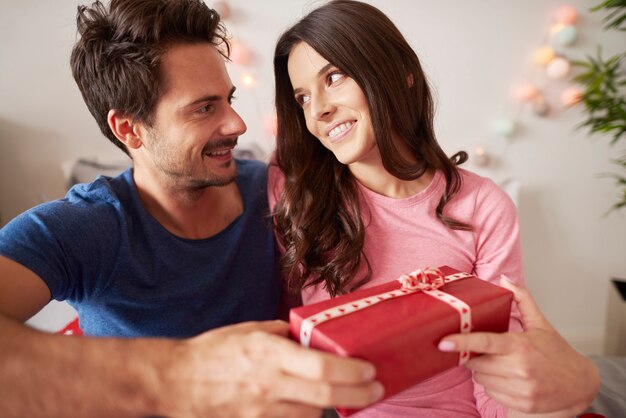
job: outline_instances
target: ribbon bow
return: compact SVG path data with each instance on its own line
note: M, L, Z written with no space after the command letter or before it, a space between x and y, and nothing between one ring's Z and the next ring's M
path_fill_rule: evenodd
M401 284L403 289L410 290L434 290L444 286L444 276L438 268L427 267L423 270L419 269L411 273L402 275L398 280Z

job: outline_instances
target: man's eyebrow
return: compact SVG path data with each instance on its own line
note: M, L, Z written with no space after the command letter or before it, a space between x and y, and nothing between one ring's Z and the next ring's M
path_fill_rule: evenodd
M213 102L218 101L223 99L223 96L219 95L211 95L207 96L204 96L197 99L192 102L188 103L185 107L191 107L198 104L208 102ZM232 98L233 95L236 90L236 86L233 86L230 91L228 97L228 99Z
M318 71L317 76L318 78L325 74L330 68L334 67L335 66L331 63L328 63L325 65ZM300 93L303 89L299 88L295 88L297 89L294 89L294 94Z

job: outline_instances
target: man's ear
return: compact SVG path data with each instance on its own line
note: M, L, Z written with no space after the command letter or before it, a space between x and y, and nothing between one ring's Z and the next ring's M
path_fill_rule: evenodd
M107 120L110 128L116 138L130 149L136 149L142 147L142 140L138 133L140 131L139 127L132 118L122 115L117 109L111 109L108 113Z

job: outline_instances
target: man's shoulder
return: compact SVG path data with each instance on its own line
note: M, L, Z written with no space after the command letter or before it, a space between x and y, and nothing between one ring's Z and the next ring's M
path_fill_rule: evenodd
M236 162L239 175L254 178L263 177L267 178L267 164L263 161L247 159L236 159Z
M128 169L116 177L98 176L93 182L76 184L69 190L66 196L67 201L71 203L96 205L102 203L108 203L129 200L132 196L132 170Z
M121 203L130 198L128 190L124 185L126 181L121 175L115 178L100 177L89 183L83 183L75 185L70 189L64 198L46 202L29 209L18 216L5 226L9 231L12 227L33 229L48 228L55 230L97 230L101 227L107 230L111 228L110 224L119 222L119 213L126 204Z
M259 191L266 192L267 184L267 164L261 161L255 160L236 160L238 172L237 184L242 192L247 195L252 194L257 195Z

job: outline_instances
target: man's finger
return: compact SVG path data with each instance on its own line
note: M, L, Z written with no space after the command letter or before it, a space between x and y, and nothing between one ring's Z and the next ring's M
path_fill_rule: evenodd
M287 322L280 320L273 320L269 321L250 321L227 326L215 329L216 330L211 331L212 335L238 333L245 334L258 331L276 335L287 336L289 332L289 325Z
M334 407L363 408L381 399L384 394L384 387L378 382L374 381L358 385L352 385L348 386L329 384L324 382L314 381L288 376L284 376L274 385L272 385L272 396L276 396L278 400L296 402L323 408Z
M552 330L553 328L545 318L528 290L524 288L515 285L503 274L500 279L500 285L514 293L514 299L518 306L522 317L523 326L525 330L532 329L541 329Z
M513 351L516 337L515 334L507 333L502 334L482 332L465 334L455 334L447 336L439 343L439 350L447 352L455 352L468 351L476 353L481 353L502 355L507 354Z
M344 384L352 384L372 381L376 373L375 367L370 363L363 360L350 358L343 358L336 355L302 347L288 340L284 340L282 345L281 362L281 370L291 375L300 377L311 380L324 380L335 383Z
M376 373L375 367L370 363L360 359L344 358L336 355L302 347L295 342L283 337L288 334L289 324L283 321L248 322L222 328L211 332L214 338L217 333L228 334L248 334L251 338L255 338L253 345L259 350L264 350L269 354L271 354L279 369L288 374L311 380L322 380L334 383L345 384L357 384L372 381Z
M271 418L291 418L295 417L310 418L319 418L322 416L323 412L321 407L317 407L306 405L300 403L281 402L271 405Z

